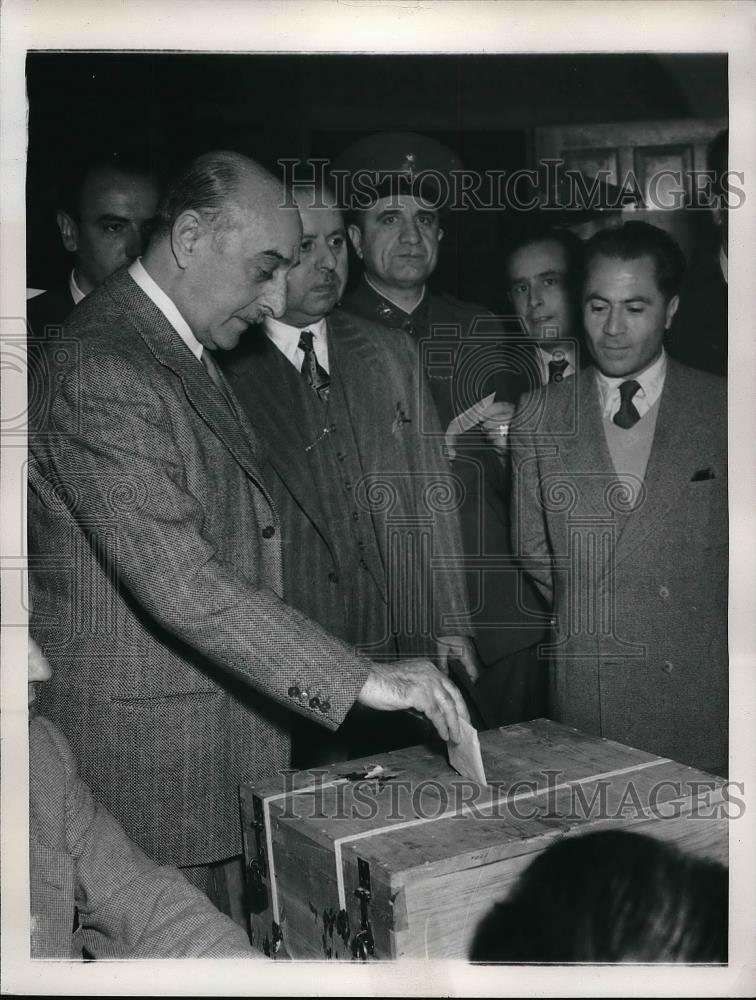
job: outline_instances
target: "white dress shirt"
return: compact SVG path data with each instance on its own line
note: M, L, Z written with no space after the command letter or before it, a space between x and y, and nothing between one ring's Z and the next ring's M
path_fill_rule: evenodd
M330 373L325 318L302 327L294 327L270 317L266 317L263 324L266 335L297 370L301 371L305 354L298 346L301 333L306 330L313 334L313 348L317 361L326 372Z
M643 417L660 397L663 389L667 369L666 354L663 349L658 359L644 371L632 378L640 384L640 388L631 399L640 417ZM596 375L604 417L611 420L618 411L621 404L619 388L621 384L631 379L627 377L616 378L606 376L596 368Z
M188 324L174 303L149 274L141 263L140 257L129 266L129 274L162 313L198 360L202 359L203 345L197 340Z
M75 273L72 268L69 279L69 290L75 306L86 297L86 293L81 290L75 278Z

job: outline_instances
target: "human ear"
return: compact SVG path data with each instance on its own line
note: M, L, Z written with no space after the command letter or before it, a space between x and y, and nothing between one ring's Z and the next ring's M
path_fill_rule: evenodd
M679 306L679 296L675 294L668 302L666 306L666 314L665 329L669 329Z
M56 215L56 220L61 236L64 247L68 252L75 252L78 248L78 228L76 222L68 213L63 210L59 210Z
M363 258L363 252L361 244L361 229L355 224L351 224L347 227L349 236L357 256L361 259Z
M176 219L171 230L171 245L176 262L182 269L186 267L191 259L196 253L199 242L204 233L204 228L202 220L197 212L193 210L186 210Z

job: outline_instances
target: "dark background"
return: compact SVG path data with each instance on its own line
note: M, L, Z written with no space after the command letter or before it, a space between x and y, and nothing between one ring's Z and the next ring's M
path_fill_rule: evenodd
M167 177L190 156L215 148L238 149L274 170L279 157L334 157L355 138L380 130L420 131L454 147L467 169L510 171L533 166L533 129L540 126L726 116L727 112L727 56L712 54L679 55L609 54L583 55L276 55L44 52L27 55L29 113L27 266L29 286L44 288L61 279L70 265L55 228L56 188L66 166L91 150L136 150ZM436 283L454 294L492 304L495 296L485 294L498 282L497 256L508 222L505 212L472 212L457 212L447 223Z

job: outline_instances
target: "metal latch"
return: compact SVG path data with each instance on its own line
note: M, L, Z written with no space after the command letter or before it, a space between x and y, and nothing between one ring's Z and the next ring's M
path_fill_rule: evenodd
M265 880L268 874L268 869L265 848L265 836L263 806L262 802L259 798L253 797L253 821L251 825L255 835L256 857L250 860L247 871L247 899L249 911L256 914L263 912L268 908L269 902L268 890Z
M353 958L365 961L370 956L374 955L375 951L372 929L368 916L368 907L371 897L370 870L368 861L358 858L358 880L359 886L354 892L360 902L360 930L353 938L351 944Z

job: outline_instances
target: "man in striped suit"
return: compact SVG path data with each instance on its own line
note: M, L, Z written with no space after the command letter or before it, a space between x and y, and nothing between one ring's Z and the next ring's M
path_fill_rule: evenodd
M455 482L443 453L437 414L427 394L420 391L413 345L407 335L334 310L347 282L347 252L344 220L326 192L300 186L295 195L304 227L299 264L289 272L287 308L281 319L270 317L226 360L234 391L251 422L265 437L269 455L268 486L281 516L285 600L374 660L387 662L403 657L435 657L445 670L451 659L461 660L471 678L477 674L471 641L464 634L467 605L465 582L453 562L461 555ZM358 706L333 740L313 727L303 727L297 757L302 764L369 752L417 741L423 733L392 718L391 724Z

